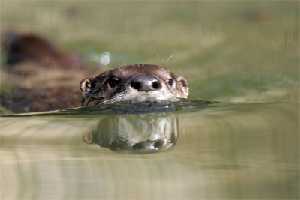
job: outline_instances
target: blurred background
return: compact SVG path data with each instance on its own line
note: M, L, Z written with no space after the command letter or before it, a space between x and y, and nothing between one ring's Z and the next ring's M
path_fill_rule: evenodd
M162 0L153 2L133 1L69 1L1 0L1 32L12 31L23 33L33 33L47 39L66 52L78 54L85 62L84 67L89 73L79 73L73 84L65 90L51 94L51 98L71 90L70 94L79 91L79 80L85 78L86 74L92 75L104 70L121 64L142 63L160 64L166 66L176 73L181 74L189 80L190 89L190 98L195 99L202 99L241 102L284 101L288 100L297 101L299 92L299 1L216 1L212 2L204 1L179 1L175 2ZM17 105L6 103L12 99L4 100L7 95L21 86L15 86L15 80L7 78L7 66L1 69L1 84L0 91L3 104L10 108ZM37 86L47 85L58 80L57 74L50 79L47 71L34 75L43 81L30 84L30 80L33 76L26 77L30 89ZM98 66L97 72L90 70L91 63L97 63L103 54L109 55L110 63L105 66ZM25 103L18 107L28 107L27 110L35 110ZM36 96L32 95L27 102L36 101ZM5 63L5 51L1 56L1 62ZM58 108L54 104L46 109ZM66 104L62 106L71 106L76 104ZM25 82L23 78L16 82ZM54 92L57 86L51 86ZM62 85L67 78L63 77ZM27 111L20 109L16 111ZM76 76L74 71L72 76Z

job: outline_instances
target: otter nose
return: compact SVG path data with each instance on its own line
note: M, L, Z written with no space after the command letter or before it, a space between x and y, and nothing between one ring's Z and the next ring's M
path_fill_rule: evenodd
M145 75L141 75L132 79L131 84L130 82L131 87L139 91L152 91L159 90L161 88L161 84L159 80L153 76Z

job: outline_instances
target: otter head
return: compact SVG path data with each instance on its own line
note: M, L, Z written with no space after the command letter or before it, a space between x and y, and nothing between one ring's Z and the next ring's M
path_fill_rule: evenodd
M95 77L82 80L80 86L83 97L82 105L88 106L91 102L95 105L101 103L108 103L128 101L131 102L148 102L171 101L177 101L180 99L184 99L188 97L188 87L186 79L180 76L177 76L160 66L147 64L141 64L137 65L130 65L124 66L111 70L105 72Z

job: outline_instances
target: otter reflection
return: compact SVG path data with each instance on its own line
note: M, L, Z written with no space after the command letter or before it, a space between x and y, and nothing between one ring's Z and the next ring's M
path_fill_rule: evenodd
M101 120L97 125L97 126L84 136L84 141L89 144L97 144L103 147L108 148L112 150L124 150L141 153L151 153L168 149L176 144L178 136L178 120L174 114L159 113L151 113L153 114L133 115L122 115L110 116Z

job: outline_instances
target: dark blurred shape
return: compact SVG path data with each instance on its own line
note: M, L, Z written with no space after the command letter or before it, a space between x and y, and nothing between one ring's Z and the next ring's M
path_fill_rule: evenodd
M40 89L36 88L18 88L14 89L11 93L7 94L0 94L0 105L11 111L18 113L24 112L39 111L46 111L78 106L81 98L81 95L77 92L76 88L62 87L53 88L44 88Z
M83 78L92 74L94 70L83 63L78 55L66 52L57 47L44 37L33 33L20 33L12 31L2 34L2 47L5 60L5 65L3 69L6 69L5 76L6 74L5 84L1 84L1 89L4 89L5 93L0 93L0 105L14 112L41 111L45 111L70 107L79 106L81 99L81 94L79 88L79 83Z
M60 67L69 68L79 67L82 66L79 56L78 56L64 52L44 38L36 34L30 33L19 33L11 31L3 34L2 40L3 52L6 58L6 63L4 64L10 65L14 65L18 64L22 62L26 62L28 61L38 63L42 66Z

